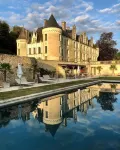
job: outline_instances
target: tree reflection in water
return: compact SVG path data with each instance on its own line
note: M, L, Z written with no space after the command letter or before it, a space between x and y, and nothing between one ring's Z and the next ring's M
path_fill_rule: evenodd
M106 111L107 110L114 111L114 109L113 102L114 104L117 100L116 96L115 98L115 93L107 92L100 92L100 94L98 98L97 97L97 102L101 104L101 108Z

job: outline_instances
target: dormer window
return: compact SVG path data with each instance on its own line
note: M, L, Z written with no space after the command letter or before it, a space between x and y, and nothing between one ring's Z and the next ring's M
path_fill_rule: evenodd
M33 38L33 43L37 42L36 41L36 38Z

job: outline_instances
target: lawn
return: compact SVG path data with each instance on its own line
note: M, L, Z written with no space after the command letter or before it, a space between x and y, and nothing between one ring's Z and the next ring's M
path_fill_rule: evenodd
M74 81L66 83L64 83L52 84L38 87L34 87L23 89L13 91L5 92L0 92L0 100L3 100L17 97L24 96L32 94L39 93L51 90L53 90L66 87L80 84L87 83L92 81L94 80L81 80L77 81Z
M101 77L98 79L103 80L120 80L120 77Z

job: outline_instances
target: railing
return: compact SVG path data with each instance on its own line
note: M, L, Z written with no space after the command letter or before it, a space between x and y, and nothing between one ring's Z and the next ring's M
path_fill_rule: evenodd
M60 62L69 63L74 63L82 65L96 65L109 64L120 64L120 60L116 61L89 61L91 62L85 61L79 61L81 62L77 61L71 60L69 61L62 61Z
M93 64L94 65L98 65L102 64L100 65L105 64L120 64L120 63L119 59L118 61L102 61L90 62L91 66Z

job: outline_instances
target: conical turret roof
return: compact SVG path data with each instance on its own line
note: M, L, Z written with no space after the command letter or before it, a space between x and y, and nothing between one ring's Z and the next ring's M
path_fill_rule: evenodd
M61 124L51 125L46 124L45 127L46 125L46 130L50 132L50 134L54 137L60 125Z
M26 35L25 30L26 29L22 28L19 36L18 39L26 39Z
M54 16L53 15L52 13L51 15L45 26L45 28L52 27L60 28L60 27L57 22Z

